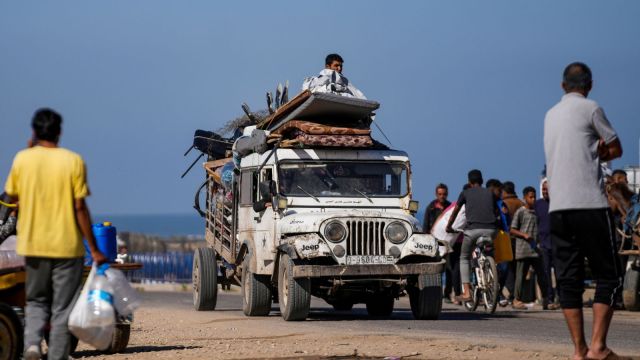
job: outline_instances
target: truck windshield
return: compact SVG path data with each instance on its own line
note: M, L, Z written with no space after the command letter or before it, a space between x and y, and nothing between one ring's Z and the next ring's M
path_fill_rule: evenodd
M401 197L406 195L408 191L408 170L406 164L402 163L372 162L321 162L312 163L286 162L279 165L278 185L280 193L286 196L346 197Z

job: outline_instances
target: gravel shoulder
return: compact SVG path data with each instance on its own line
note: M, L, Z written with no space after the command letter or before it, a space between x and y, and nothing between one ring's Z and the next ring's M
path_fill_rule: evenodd
M74 357L98 359L479 359L565 359L571 351L568 335L560 312L545 312L534 309L523 311L502 310L494 316L487 316L480 313L469 313L459 307L445 305L441 321L413 321L407 299L403 298L396 302L396 310L391 319L370 319L363 306L356 306L352 312L336 312L321 300L313 299L310 318L302 322L284 322L280 316L277 303L273 307L269 317L245 317L241 310L241 300L236 288L229 292L220 292L216 311L199 312L193 311L191 294L188 288L177 286L148 286L141 291L144 301L143 307L136 313L128 348L121 354L104 355L81 343ZM629 333L630 338L612 342L618 352L627 355L640 355L640 313L621 312L616 314L612 334L617 338ZM590 312L585 317L590 322Z

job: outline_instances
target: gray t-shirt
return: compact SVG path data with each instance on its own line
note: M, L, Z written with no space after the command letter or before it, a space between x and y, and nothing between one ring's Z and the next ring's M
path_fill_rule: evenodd
M466 219L466 224L465 229L469 230L474 229L497 229L497 200L491 190L480 187L472 187L460 193L457 205L458 206L466 205L465 211Z
M537 216L534 210L528 209L524 206L523 206L516 210L510 228L515 229L527 234L532 238L531 243L524 239L517 236L512 236L515 240L515 259L519 260L527 258L538 257L538 255L534 248L536 247L538 239L538 227Z
M616 139L617 135L607 119L603 111L594 100L587 99L579 93L568 93L563 96L560 102L553 107L547 112L544 123L544 144L550 200L550 212L554 211L576 209L595 209L608 207L604 189L604 179L597 151L598 144L600 137L608 144Z

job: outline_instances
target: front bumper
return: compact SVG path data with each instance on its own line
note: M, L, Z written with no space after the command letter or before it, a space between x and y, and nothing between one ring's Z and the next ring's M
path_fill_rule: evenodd
M403 276L425 274L438 274L443 272L445 267L445 259L438 262L410 264L396 264L374 265L297 265L293 267L293 278L343 277L352 276L360 277L369 276Z

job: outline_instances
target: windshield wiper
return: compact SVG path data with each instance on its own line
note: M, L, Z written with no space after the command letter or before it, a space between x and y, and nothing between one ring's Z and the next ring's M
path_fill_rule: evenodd
M303 188L299 185L296 185L296 187L302 191L307 195L311 197L318 202L320 202L318 198Z
M373 202L371 198L365 193L355 188L353 188L351 189L357 192L367 199L369 202L373 204Z

